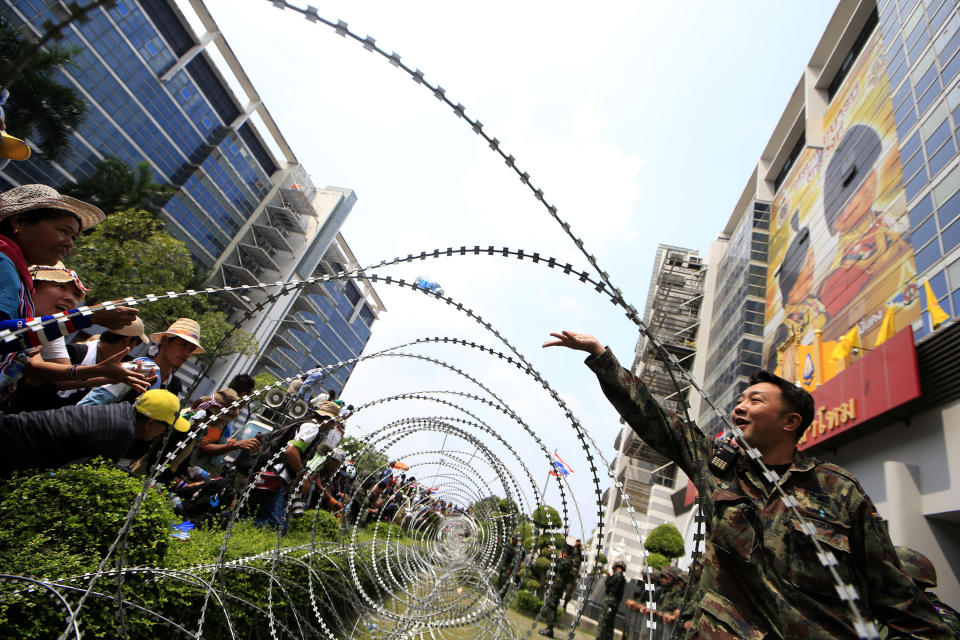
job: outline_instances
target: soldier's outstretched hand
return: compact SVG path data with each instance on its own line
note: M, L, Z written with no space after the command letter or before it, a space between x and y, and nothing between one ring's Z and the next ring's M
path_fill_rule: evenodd
M575 350L585 351L593 355L598 355L604 352L605 348L594 336L586 333L579 333L568 331L563 331L559 333L553 332L550 334L556 340L549 340L542 345L543 347L562 346Z

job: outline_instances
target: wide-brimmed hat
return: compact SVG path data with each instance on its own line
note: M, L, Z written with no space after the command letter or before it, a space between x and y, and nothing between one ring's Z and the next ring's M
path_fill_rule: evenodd
M118 329L112 330L112 333L124 336L134 336L140 338L142 344L149 344L150 340L145 333L143 322L138 316L130 324Z
M214 400L223 407L225 407L239 400L239 396L235 390L229 387L217 391L213 395Z
M169 326L167 330L150 334L150 339L154 342L159 342L162 337L166 335L180 338L198 347L194 353L199 354L205 352L200 343L200 326L195 320L187 318L179 318Z
M315 413L319 415L320 417L334 420L340 422L340 407L334 401L328 400L322 400L319 402L314 402L311 399L311 405Z
M37 265L31 266L29 270L34 281L56 282L61 283L72 282L82 292L81 300L86 292L91 290L84 286L77 273L73 270L68 268L61 262L57 262L54 266L44 265Z
M12 216L35 210L48 209L57 209L73 214L79 219L81 230L90 228L105 220L105 214L97 207L68 196L62 195L50 186L37 184L18 186L0 194L0 220L6 219Z
M29 145L24 141L9 134L4 131L0 132L0 157L7 158L18 161L29 159L31 152Z

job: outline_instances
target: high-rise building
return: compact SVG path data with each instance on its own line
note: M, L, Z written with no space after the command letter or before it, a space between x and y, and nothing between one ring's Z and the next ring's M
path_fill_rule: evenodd
M689 391L679 374L673 373L680 384L679 390L667 370L676 368L671 355L686 369L690 368L696 348L705 271L697 251L668 245L658 245L644 313L644 322L667 353L662 353L645 334L638 342L632 369L660 402L667 406L676 406L679 401L686 401ZM614 444L617 450L612 470L616 482L620 483L635 512L632 518L619 491L612 487L606 494L606 518L609 534L604 543L607 556L626 560L629 577L639 577L641 547L633 522L636 518L643 537L662 523L678 524L677 516L686 511L684 504L674 502L677 491L684 492L688 479L667 458L652 449L627 424L623 424Z
M960 311L960 7L952 0L841 0L799 81L716 245L726 251L707 267L718 271L715 286L708 282L706 307L713 308L704 372L715 402L730 403L749 366L772 369L810 391L816 403L816 419L800 440L799 448L842 466L856 475L887 522L893 543L915 548L933 560L939 579L937 594L952 607L960 606L960 535L957 479L960 475L960 435L954 427L960 408L960 383L955 364L960 351L960 324L953 321ZM701 405L701 425L714 432L722 421Z
M174 0L118 0L111 9L93 9L86 21L70 23L57 44L76 49L75 64L57 73L58 80L80 93L89 104L86 118L70 138L70 153L54 163L35 153L30 162L10 163L0 174L0 188L31 182L60 185L91 176L97 162L110 155L130 164L148 161L158 181L176 189L162 209L170 234L184 242L196 263L210 274L210 286L286 281L358 266L339 230L357 199L351 191L337 188L317 189L296 157L201 0L192 0L188 17ZM383 306L368 280L308 287L292 295L270 297L276 291L252 289L245 294L224 296L231 320L256 335L261 347L258 357L234 356L220 358L210 371L204 391L237 373L263 368L283 377L317 365L344 362L360 354ZM2 0L2 17L29 38L41 35L45 21L57 22L64 16L62 3L56 1ZM347 367L332 373L329 385L342 389L352 369Z

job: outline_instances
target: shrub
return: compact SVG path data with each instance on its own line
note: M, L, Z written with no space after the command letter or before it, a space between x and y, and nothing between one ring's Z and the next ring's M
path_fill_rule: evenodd
M399 525L382 521L372 521L366 525L368 530L376 535L377 539L385 541L389 536L391 540L404 539L405 535L403 528Z
M517 592L516 604L517 610L534 616L538 615L543 605L543 600L537 597L532 593L526 590L522 589Z
M532 593L536 593L540 587L540 582L532 579L524 580L522 586L523 589Z
M673 525L668 523L664 523L653 529L644 542L645 549L653 553L658 553L669 558L676 558L681 557L684 553L684 548L683 539L677 528Z
M551 561L548 557L542 556L537 558L533 564L532 572L535 577L540 580L544 579L551 563Z
M647 561L649 565L656 569L662 569L670 564L670 559L659 553L653 552L648 556Z
M289 530L291 532L303 532L311 535L314 529L314 524L316 527L316 536L318 540L333 541L338 539L340 532L340 521L331 513L322 509L306 511L302 517L292 519Z

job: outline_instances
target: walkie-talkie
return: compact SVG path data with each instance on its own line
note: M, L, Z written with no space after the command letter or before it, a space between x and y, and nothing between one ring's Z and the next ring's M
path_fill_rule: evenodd
M718 475L725 475L733 465L741 451L733 442L733 435L719 437L714 449L714 452L709 463L711 470Z

